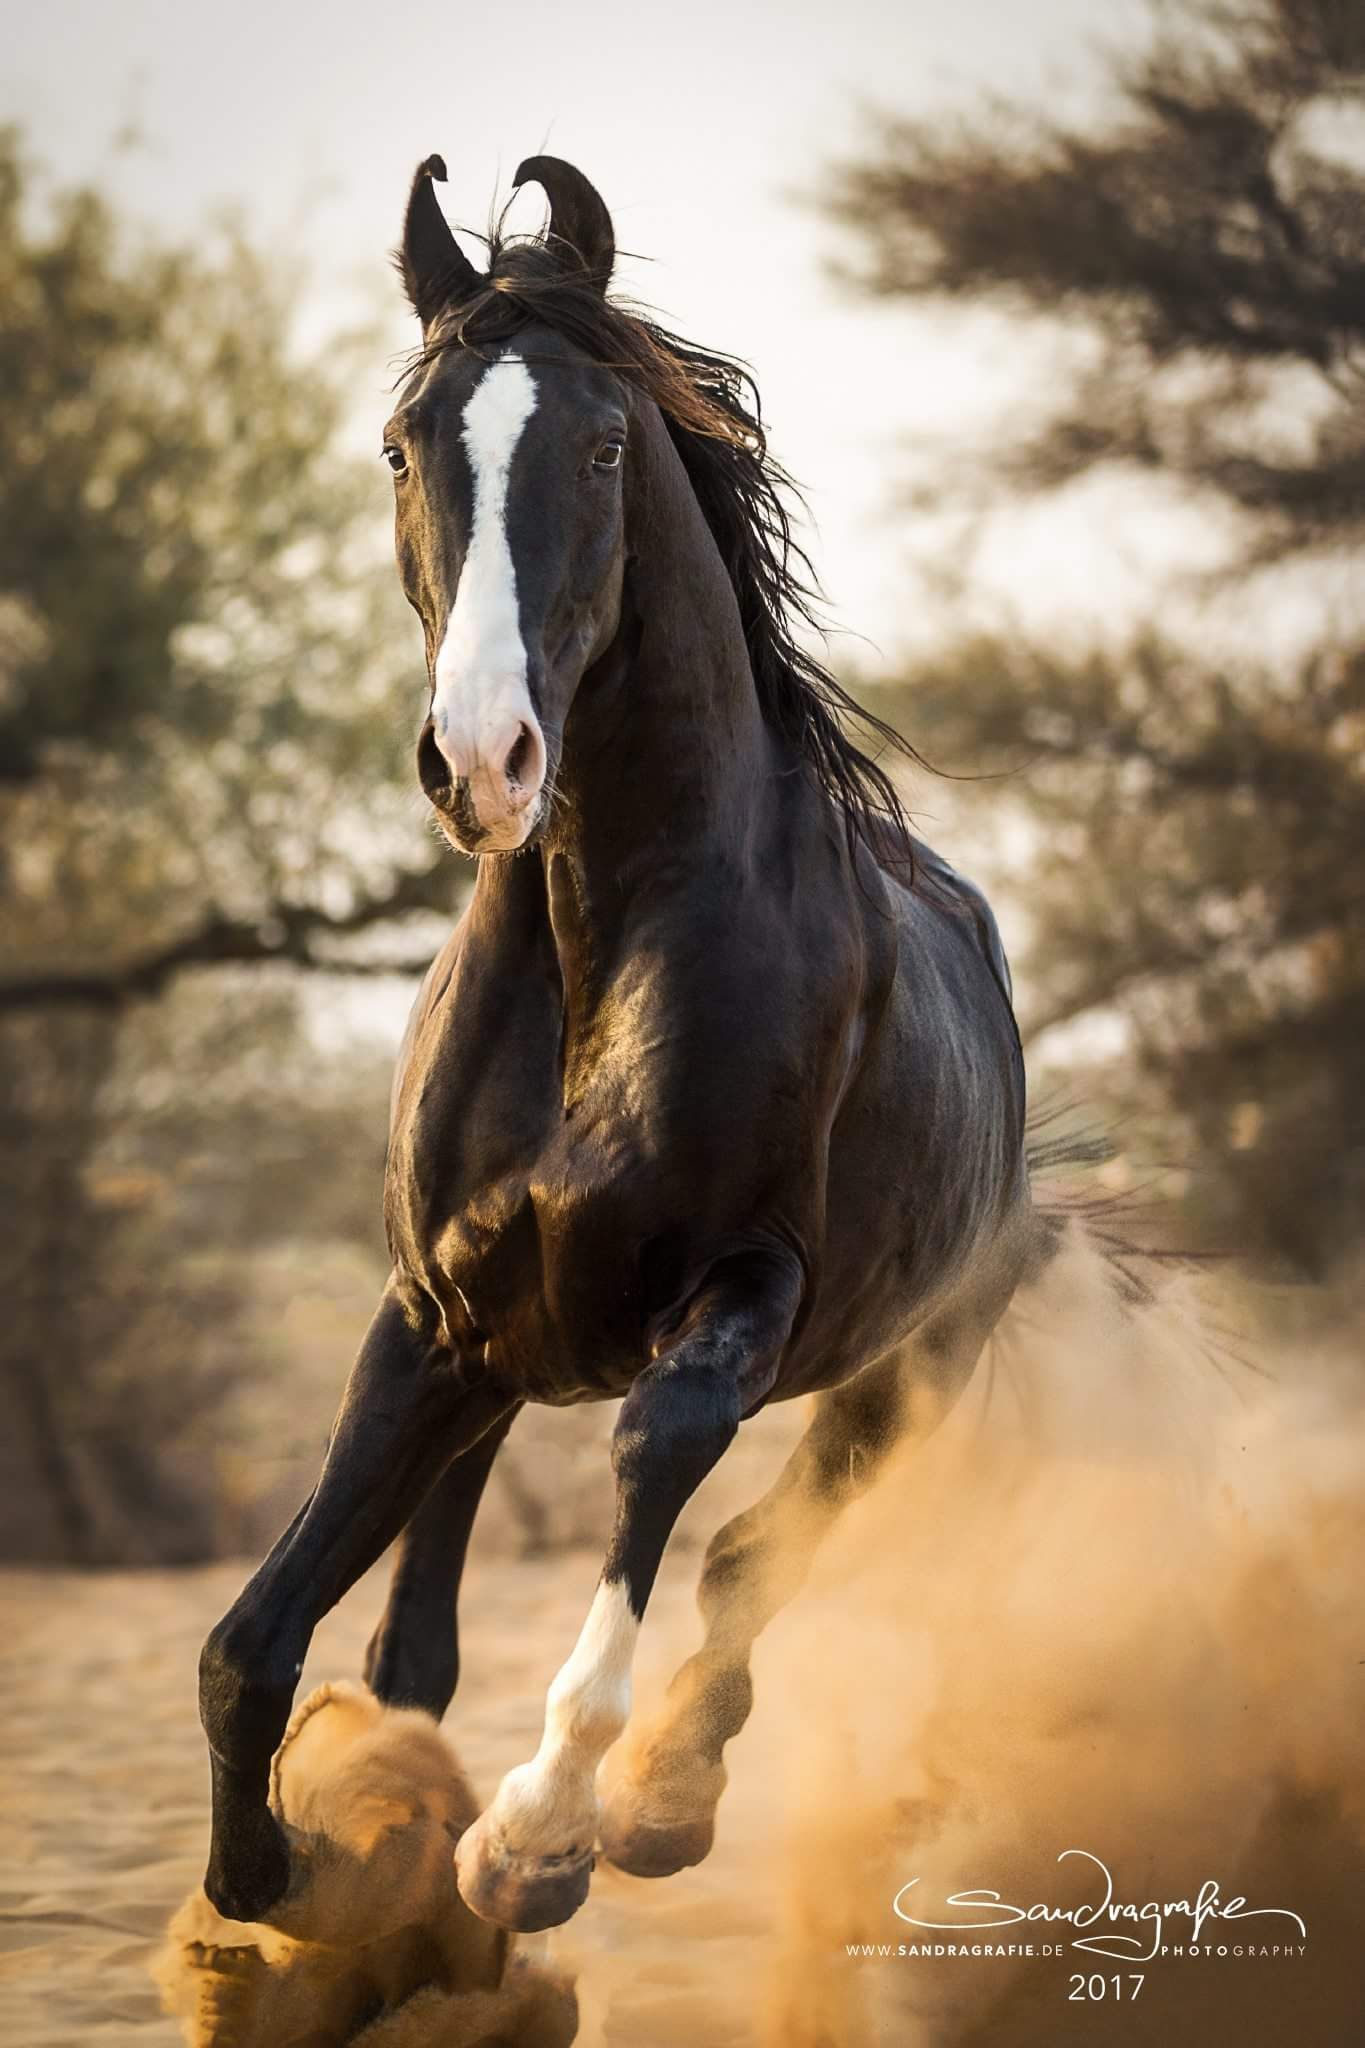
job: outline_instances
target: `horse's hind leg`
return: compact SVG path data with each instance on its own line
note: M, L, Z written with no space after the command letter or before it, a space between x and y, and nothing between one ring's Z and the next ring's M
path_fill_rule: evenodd
M387 1604L366 1652L365 1678L375 1693L389 1705L423 1708L439 1720L453 1698L459 1675L457 1600L472 1528L492 1465L519 1408L513 1406L479 1441L456 1457L417 1510L400 1539Z
M607 1803L602 1830L603 1853L619 1868L639 1876L664 1876L702 1861L712 1845L716 1808L726 1781L722 1750L744 1725L754 1704L749 1655L761 1630L801 1589L823 1537L845 1507L869 1486L905 1424L906 1391L911 1384L930 1388L944 1415L971 1375L995 1316L987 1318L946 1321L819 1398L815 1418L773 1486L757 1504L721 1528L708 1547L697 1596L706 1630L701 1649L683 1665L670 1686L658 1719L632 1747L632 1762Z
M203 1647L200 1668L200 1709L211 1753L213 1829L205 1888L213 1905L228 1919L260 1920L284 1898L291 1874L287 1843L267 1804L271 1760L283 1733L313 1627L393 1540L449 1462L500 1420L508 1404L483 1383L469 1387L451 1353L438 1344L419 1303L405 1301L392 1286L376 1313L350 1377L319 1482L310 1499Z

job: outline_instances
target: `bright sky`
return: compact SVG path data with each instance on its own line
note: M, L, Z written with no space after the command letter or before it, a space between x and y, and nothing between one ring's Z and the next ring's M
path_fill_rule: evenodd
M545 148L576 161L604 192L623 248L652 258L617 274L684 334L747 357L757 368L776 450L807 488L818 529L816 554L837 623L890 649L916 631L914 584L904 567L914 538L895 506L899 447L967 423L1018 382L1016 352L1000 329L967 341L934 320L873 308L840 292L824 274L838 239L795 195L818 192L830 156L857 150L869 102L905 109L976 104L992 93L1084 101L1099 26L1110 39L1138 28L1140 0L895 0L698 0L663 10L642 0L579 0L579 5L332 0L52 0L10 12L0 115L21 121L32 147L63 177L105 179L112 196L154 222L183 231L223 203L236 207L255 234L307 261L317 331L350 294L382 291L413 164L438 149L452 172L441 198L455 217L479 228L522 157ZM1092 593L1105 564L1047 544L1008 563L1003 579L1026 603L1044 588L1061 605ZM377 361L372 391L357 391L358 414L377 431L386 410L387 366ZM137 150L115 154L111 141L129 123L145 138ZM412 339L394 292L393 347ZM1096 536L1074 534L1075 546L1095 556ZM539 201L527 196L525 226L536 225Z

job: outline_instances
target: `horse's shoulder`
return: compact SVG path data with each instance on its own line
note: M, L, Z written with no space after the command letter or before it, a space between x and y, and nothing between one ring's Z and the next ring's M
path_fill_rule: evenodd
M397 1054L390 1096L390 1130L396 1121L403 1088L423 1026L449 987L464 940L468 922L467 910L433 959L423 978L409 1013Z

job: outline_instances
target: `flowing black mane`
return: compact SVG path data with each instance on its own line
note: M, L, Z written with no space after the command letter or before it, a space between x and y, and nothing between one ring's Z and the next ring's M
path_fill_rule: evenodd
M753 374L741 360L687 343L620 298L606 294L581 265L563 262L553 240L505 235L497 223L487 236L488 267L474 294L453 292L449 308L432 326L411 371L453 348L483 349L502 342L535 320L550 326L596 362L629 379L658 405L734 587L761 709L767 722L801 750L844 820L851 845L860 836L879 860L913 873L915 843L901 799L889 774L850 738L846 722L920 766L923 760L894 727L863 707L799 641L803 628L821 633L818 587L809 559L793 535L791 504L801 502L795 484L769 451Z

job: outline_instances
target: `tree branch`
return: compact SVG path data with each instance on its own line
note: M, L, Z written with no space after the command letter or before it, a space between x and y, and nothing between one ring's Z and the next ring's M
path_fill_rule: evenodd
M44 969L0 980L0 1013L57 1006L116 1009L158 996L175 976L194 967L283 963L306 970L340 973L420 973L431 956L396 963L338 959L318 950L318 941L346 937L412 911L450 911L455 869L443 853L425 869L400 873L386 889L361 893L349 911L336 915L316 905L276 904L257 919L235 920L214 912L175 940L125 960L81 969Z

